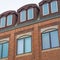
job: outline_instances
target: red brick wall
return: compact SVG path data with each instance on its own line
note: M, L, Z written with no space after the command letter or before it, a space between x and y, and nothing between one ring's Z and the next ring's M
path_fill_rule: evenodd
M60 48L57 48L55 49L56 48L52 49L46 51L44 51L40 48L42 48L41 43L42 45L41 40L41 30L40 32L41 28L43 28L51 26L58 25L59 39L60 41L60 18L56 18L54 19L53 19L39 23L28 26L20 28L13 30L1 33L0 34L0 38L10 37L9 38L9 53L8 60L60 60ZM18 56L16 54L16 40L17 42L16 37L18 34L28 33L26 32L32 32L32 53L28 54L30 53Z

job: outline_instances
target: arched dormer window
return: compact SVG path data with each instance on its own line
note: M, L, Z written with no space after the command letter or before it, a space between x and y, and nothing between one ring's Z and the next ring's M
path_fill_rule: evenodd
M6 21L6 17L1 17L0 22L0 28L5 27Z
M8 15L7 18L7 26L12 25L12 20L13 16L12 15Z
M50 5L51 5L51 13L59 12L58 11L58 6L57 1L52 1Z
M50 4L46 3L42 5L43 15L45 15L49 14L49 5Z
M59 42L58 33L58 29L52 28L53 29L49 29L42 32L42 49L47 49L59 47Z
M16 24L17 18L17 13L14 11L7 11L3 13L0 15L0 29L12 26Z
M17 10L18 14L18 24L20 24L22 22L31 21L32 20L36 20L38 17L39 8L38 7L36 4L29 4L27 5L26 5L22 7Z
M28 9L28 13L27 11L28 15L28 20L35 18L34 17L34 13L33 8Z
M20 22L26 21L26 11L24 10L20 12Z

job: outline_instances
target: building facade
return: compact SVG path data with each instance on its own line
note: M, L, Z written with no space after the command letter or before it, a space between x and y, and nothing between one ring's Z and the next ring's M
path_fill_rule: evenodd
M22 7L17 10L17 12L15 11L7 11L1 14L0 15L0 60L60 60L60 1L58 0L44 0L40 2L38 7L36 4L29 4Z

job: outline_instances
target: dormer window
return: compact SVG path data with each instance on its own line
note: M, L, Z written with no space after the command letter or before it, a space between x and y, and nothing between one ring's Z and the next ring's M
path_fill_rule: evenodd
M34 13L33 15L33 8L31 8L26 11L24 10L20 12L20 22L23 22L27 20L33 19L34 15L33 17ZM26 13L27 11L27 15ZM26 17L27 17L27 18L26 19Z
M43 11L43 15L45 15L49 14L49 4L47 3L45 4L43 4L42 7Z
M28 20L33 19L34 15L33 12L33 8L29 8L31 9L28 9Z
M0 28L5 27L6 19L7 18L3 17L0 19Z
M26 11L24 10L25 11L21 11L20 14L20 22L26 21Z
M12 25L12 15L8 15L7 18L7 26Z
M51 13L59 12L58 11L58 6L57 1L53 1L52 3L51 1Z
M18 14L18 24L29 21L34 20L36 20L38 17L39 8L38 7L36 4L29 4L27 5L26 5L22 7L17 10Z

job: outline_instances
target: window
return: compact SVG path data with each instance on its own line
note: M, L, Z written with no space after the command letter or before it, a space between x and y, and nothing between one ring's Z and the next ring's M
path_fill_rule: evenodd
M20 14L20 22L26 21L26 11L21 11Z
M59 12L58 11L58 6L57 1L53 1L52 3L51 1L51 13Z
M6 22L6 18L4 17L2 17L0 21L0 28L5 27Z
M49 33L44 33L46 34L42 34L42 39L43 45L43 49L47 49L50 48L50 44L49 37Z
M7 18L7 26L12 25L12 15L8 15Z
M34 15L33 12L33 8L29 8L31 9L28 9L28 20L33 19Z
M25 54L27 52L31 52L31 37L27 37L26 39L25 37Z
M0 43L0 59L1 57L2 51L1 53L2 49L2 45Z
M43 33L42 34L42 43L43 49L53 48L58 47L59 47L59 43L58 34L58 30L53 30L55 31L51 31Z
M1 43L0 46L0 59L3 58L9 57L8 56L8 42L4 42L6 43Z
M42 6L43 11L43 15L45 15L49 14L49 4L47 3Z
M30 37L26 37L24 38L18 39L18 44L17 45L18 49L17 50L17 54L22 54L26 53L31 52L31 37L29 36Z
M17 54L22 54L23 52L23 39L19 39L21 40L18 40L18 50Z

